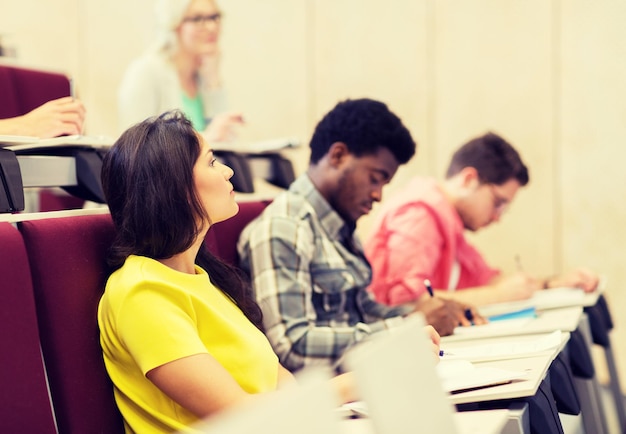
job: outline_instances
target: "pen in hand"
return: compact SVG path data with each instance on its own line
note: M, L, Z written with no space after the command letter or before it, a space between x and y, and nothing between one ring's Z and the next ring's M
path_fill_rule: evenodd
M523 268L521 262L520 256L519 254L515 256L516 267L518 272L523 272Z
M472 311L469 307L464 310L464 315L467 320L470 321L471 325L474 325L473 320L474 320L474 316ZM431 297L434 297L434 294L433 289L431 283L429 279L424 279L424 284L427 290Z
M71 97L73 101L76 97L75 93L74 80L71 76L69 79L69 83L70 97Z
M474 320L474 316L472 311L469 307L464 310L464 315L467 320L470 321L471 325L474 325L473 320ZM433 290L432 285L429 279L425 279L424 282L423 282L427 290L431 297L434 297L434 293ZM440 350L440 356L444 355L443 354Z
M431 297L434 297L434 294L433 289L431 283L429 279L425 279L424 282L423 282L427 290Z

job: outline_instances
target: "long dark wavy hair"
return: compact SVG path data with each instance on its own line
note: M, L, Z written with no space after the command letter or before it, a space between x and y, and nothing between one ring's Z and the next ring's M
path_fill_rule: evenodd
M194 189L193 168L200 154L200 142L190 122L180 111L171 111L136 124L124 132L104 157L101 178L105 196L116 230L116 235L107 261L115 269L120 268L129 255L137 255L157 259L169 258L188 249L202 233L204 222L212 223ZM262 327L262 313L253 298L247 276L237 268L222 261L211 253L203 243L195 262L206 270L213 284L232 298L247 317L258 327Z

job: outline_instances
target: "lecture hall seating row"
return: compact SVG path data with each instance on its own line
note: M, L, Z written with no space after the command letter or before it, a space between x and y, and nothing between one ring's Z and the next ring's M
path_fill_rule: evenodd
M104 433L113 434L124 432L122 420L114 401L112 384L106 373L100 347L96 314L98 302L110 271L104 260L114 235L114 228L109 213L103 213L17 221L16 225L0 221L0 289L3 301L0 305L0 344L3 348L0 357L0 408L3 432L59 433L64 434ZM237 261L236 242L242 228L265 208L268 201L241 202L239 215L227 221L216 224L207 234L207 245L213 253L232 263Z
M113 225L109 213L99 213L17 221L16 225L0 221L0 286L3 302L0 306L0 344L4 349L0 354L0 418L4 432L69 433L124 433L122 420L114 401L112 385L105 371L98 336L96 309L109 272L105 259L114 234ZM243 227L263 210L269 201L241 202L237 216L215 225L207 235L206 244L213 253L230 263L237 263L236 241ZM605 317L610 319L605 305L599 305L603 312L588 311L592 319L592 330L604 332L594 334L594 343L607 347L601 338L607 336L612 324L604 324ZM597 327L596 321L603 322L603 327ZM570 367L576 371L577 363Z

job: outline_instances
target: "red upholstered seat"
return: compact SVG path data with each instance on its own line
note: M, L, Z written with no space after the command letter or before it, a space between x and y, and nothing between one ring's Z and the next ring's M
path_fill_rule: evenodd
M114 228L109 214L44 219L20 222L19 226L28 253L39 322L42 349L48 373L51 394L54 406L59 432L80 434L87 433L124 433L122 419L115 404L112 384L106 372L99 342L99 331L97 323L97 307L109 273L106 263L106 255L114 235Z
M2 102L0 105L0 119L2 119L17 116L20 106L13 80L13 70L10 68L4 67L0 65L0 95L2 95Z
M0 104L0 119L22 115L48 101L70 95L70 85L69 78L62 73L5 65L0 65L0 95L2 95L2 104Z
M41 345L49 377L50 390L60 433L101 433L114 434L123 432L122 418L115 404L112 384L106 372L99 342L99 332L97 322L97 307L110 271L106 265L106 255L114 235L114 228L109 214L53 218L19 222L19 229L22 234L30 265L41 338ZM265 208L270 201L240 203L240 211L235 217L215 225L207 236L207 244L214 254L233 264L237 263L236 244L241 230Z
M213 254L232 265L238 265L239 260L237 250L237 244L240 233L245 227L249 223L260 214L272 200L261 200L257 201L243 202L239 203L239 212L233 217L222 222L217 223L211 227L205 239L206 245Z
M0 223L0 294L2 298L0 305L0 374L0 424L2 432L13 433L57 433L51 407L40 348L39 334L29 266L25 248L19 232L8 223Z
M39 190L39 211L43 212L74 209L82 209L85 203L85 200L75 196L70 195L66 193L57 191L54 189L44 189Z

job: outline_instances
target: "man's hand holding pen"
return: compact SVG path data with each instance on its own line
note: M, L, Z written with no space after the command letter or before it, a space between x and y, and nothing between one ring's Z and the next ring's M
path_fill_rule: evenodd
M485 324L489 321L480 314L478 310L475 306L465 304L458 302L454 302L459 306L459 310L457 312L457 317L459 320L459 325L464 326L480 325Z
M433 326L438 333L442 336L451 335L458 324L457 320L452 309L450 309L448 301L440 297L432 297L428 296L420 298L415 308L415 312L419 312L424 315L426 323Z
M428 294L424 294L418 301L415 310L420 312L426 317L426 322L434 327L441 336L445 336L453 334L454 330L457 326L468 326L481 324L485 324L488 320L481 316L475 307L468 305L446 298L440 297L436 297L429 280L424 281Z

